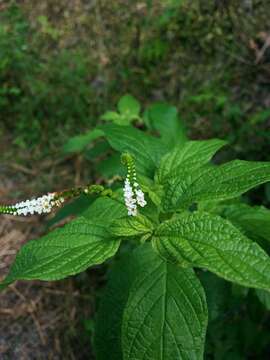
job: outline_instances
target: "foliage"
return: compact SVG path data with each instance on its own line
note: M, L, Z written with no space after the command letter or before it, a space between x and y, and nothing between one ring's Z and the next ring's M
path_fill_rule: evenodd
M76 9L81 6L80 13L75 15L72 5L60 0L56 5L47 0L42 4L26 1L20 6L8 6L1 14L0 51L5 55L2 59L0 71L1 89L1 125L5 124L5 132L11 133L14 143L27 148L39 146L47 154L60 149L67 137L75 135L96 124L99 114L112 107L120 93L132 93L142 101L156 99L172 102L176 105L192 138L223 137L233 144L232 150L237 157L255 160L268 160L269 128L269 84L268 80L269 48L260 52L267 44L268 5L264 2L253 0L252 12L241 0L229 1L143 1L131 7L123 0L113 4L104 1L92 6L80 2L76 3ZM117 117L121 123L121 110L117 114L108 112L105 117ZM139 112L135 105L135 115Z
M254 352L262 357L266 356L268 335L258 338L259 349L243 339L244 349L235 344L238 332L244 331L250 339L257 326L253 311L258 314L258 318L264 319L263 306L269 309L270 273L270 260L268 253L270 234L267 226L260 230L261 224L268 224L269 209L247 206L239 197L256 186L270 181L270 163L235 160L219 165L212 161L213 156L226 142L217 139L197 141L191 141L186 138L174 108L165 104L154 106L155 111L149 116L149 108L141 117L138 102L130 95L120 99L117 116L103 117L108 123L100 125L94 133L106 140L111 148L110 153L118 154L120 167L120 153L125 153L122 157L122 163L128 167L128 174L125 182L124 199L129 195L126 185L133 186L132 177L136 179L146 195L147 205L142 207L137 216L128 216L119 182L106 190L101 186L93 186L101 191L83 212L76 219L38 240L31 241L22 248L1 287L5 287L17 280L55 280L77 274L114 256L120 247L121 260L116 262L109 274L108 286L101 301L98 313L95 334L95 346L98 359L106 359L110 356L116 359L203 359L204 350L214 358L242 358ZM244 324L235 315L223 324L222 316L232 308L239 309L244 301L245 307L243 311L246 315ZM90 187L72 193L90 197ZM229 332L230 321L237 325L233 333ZM85 141L80 149L85 153ZM87 139L93 144L93 135ZM144 126L145 132L135 125ZM267 325L263 319L260 326Z
M46 144L50 149L62 142L68 134L72 134L76 125L80 128L91 123L92 119L89 107L89 100L93 96L93 92L88 82L90 64L82 48L71 51L63 50L48 56L44 55L39 48L43 42L42 36L38 32L30 40L31 28L29 23L18 7L13 6L1 15L0 32L0 52L5 55L1 58L0 71L0 79L1 83L0 98L2 124L12 133L14 143L22 147L33 148Z

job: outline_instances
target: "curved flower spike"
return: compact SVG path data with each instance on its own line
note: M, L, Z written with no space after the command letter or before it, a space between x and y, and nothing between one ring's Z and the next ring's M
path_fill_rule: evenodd
M71 199L80 195L83 194L87 195L96 194L103 196L113 196L111 189L104 189L104 187L100 185L87 185L89 186L74 188L60 192L49 193L38 198L19 202L14 205L6 206L8 205L0 205L0 214L7 214L20 216L24 216L38 214L47 214L51 212L54 208L59 207L67 200Z
M10 206L0 206L0 213L16 215L21 215L25 216L29 215L40 214L50 213L54 207L58 207L63 203L65 199L56 193L50 193L39 197L35 199L23 201Z

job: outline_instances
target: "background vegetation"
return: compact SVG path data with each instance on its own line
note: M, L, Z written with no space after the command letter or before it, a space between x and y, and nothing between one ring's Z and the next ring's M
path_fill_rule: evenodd
M122 95L129 93L139 100L144 108L156 101L166 102L177 107L180 118L191 138L202 139L216 137L229 140L233 150L222 153L220 157L270 161L270 40L269 25L270 6L267 1L221 0L205 1L201 0L131 1L119 0L115 1L49 0L39 2L25 1L8 1L1 5L0 24L0 132L1 139L0 190L1 200L23 197L39 192L61 189L66 186L102 180L102 171L96 172L102 157L93 161L94 153L92 148L85 154L64 151L69 138L86 133L100 122L105 111L115 109L117 102ZM220 299L220 307L213 316L208 338L207 357L217 359L229 359L263 358L269 338L266 332L260 332L269 317L256 299L244 300L246 293L236 288L233 298L228 295L226 302ZM71 307L77 309L83 302L83 314L68 319L69 331L59 330L61 352L65 348L70 349L69 354L76 353L75 343L80 335L88 355L92 326L92 318L106 271L102 267L93 275L80 276L70 282L63 282L64 291L79 291L81 301L65 305L64 312ZM250 202L269 206L270 201L270 187L266 185L250 195ZM218 294L229 291L225 283ZM44 290L40 284L39 292L44 295ZM84 301L90 292L95 295ZM60 300L57 305L62 309L63 305ZM7 352L7 357L16 355Z

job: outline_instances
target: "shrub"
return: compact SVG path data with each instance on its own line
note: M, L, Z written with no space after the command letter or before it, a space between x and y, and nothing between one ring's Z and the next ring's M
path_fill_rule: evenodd
M206 352L215 358L238 357L252 353L266 356L267 336L258 336L252 345L243 340L244 350L236 343L237 331L243 331L243 324L236 327L236 333L232 334L227 322L222 317L232 305L238 310L241 302L246 302L246 323L250 327L246 332L251 339L257 326L252 317L253 302L259 319L263 316L259 301L269 309L270 271L269 245L270 235L270 211L263 207L254 207L242 201L241 196L249 190L270 180L270 163L235 160L218 165L211 161L213 157L227 142L216 139L200 141L191 141L186 139L175 108L164 104L152 105L141 117L139 104L131 96L125 96L118 105L119 112L107 112L102 118L109 122L100 126L90 140L102 136L116 153L121 153L122 164L127 171L123 190L119 176L113 179L114 186L106 188L102 185L90 185L44 196L37 199L0 208L1 212L17 215L49 212L67 200L79 196L89 199L89 206L80 211L80 216L63 227L53 231L39 240L31 241L22 248L1 287L4 288L16 280L57 280L79 273L116 255L120 247L126 249L110 271L107 288L100 303L95 330L95 346L98 359L192 359L203 359L208 320L209 328ZM133 126L136 120L149 131L143 131Z

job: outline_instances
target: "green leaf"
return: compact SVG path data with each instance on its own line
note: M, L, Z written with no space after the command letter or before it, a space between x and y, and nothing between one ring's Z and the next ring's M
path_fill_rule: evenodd
M138 248L115 265L110 273L107 286L100 303L98 310L95 332L95 345L97 360L122 360L122 353L121 336L124 350L124 359L141 359L143 355L147 355L146 359L202 359L203 348L207 321L207 309L203 290L192 269L182 269L172 264L168 264L158 257L148 243ZM133 332L137 331L141 323L141 328L138 333L138 339L130 338ZM131 356L127 357L126 352L131 350ZM152 349L146 346L152 341ZM136 343L139 343L140 349L135 347ZM152 354L147 352L153 349ZM138 298L142 300L139 304Z
M188 264L201 268L205 268L221 277L244 286L259 288L270 290L270 259L260 246L246 237L228 221L218 216L205 213L196 212L191 214L185 214L176 219L165 222L158 227L153 238L153 246L163 257L179 263Z
M122 360L121 333L122 318L124 309L128 299L131 285L137 277L141 275L145 270L149 269L149 262L153 256L156 256L151 248L150 244L145 244L137 248L132 252L123 256L122 259L114 264L110 272L107 284L99 305L95 325L95 336L94 341L97 360Z
M96 168L99 173L104 177L107 178L111 178L115 176L125 176L125 170L121 164L119 154L113 154L107 158L97 163Z
M263 290L259 289L255 289L255 292L257 296L260 301L265 307L269 312L270 310L270 292Z
M47 221L47 226L50 227L61 221L67 217L70 216L77 216L82 214L89 206L94 200L94 198L89 196L81 195L80 197L68 203L61 208L55 215L55 216Z
M208 163L216 152L227 143L225 141L217 139L211 139L213 140L195 141L189 141L184 144L180 144L162 158L159 168L156 175L157 180L162 183L169 177L173 175L181 172L181 168L189 167L189 169L194 169L199 167L204 164Z
M108 111L103 114L101 118L102 120L114 122L112 123L122 126L126 126L130 124L133 120L138 119L139 119L140 108L140 104L139 103L133 96L129 95L124 95L119 101L117 106L119 111L119 113L112 111Z
M124 95L119 101L117 106L120 113L125 116L128 120L132 120L137 118L139 116L140 110L140 104L133 96L129 95Z
M149 197L155 205L159 207L161 204L161 200L163 193L163 189L162 185L159 184L148 178L143 176L139 176L138 179L139 182L142 189L144 193L147 193Z
M92 161L94 158L102 156L103 157L105 153L111 152L111 147L109 143L104 139L102 139L102 140L95 143L88 149L85 150L83 156L88 160Z
M241 196L239 196L239 197L223 201L205 201L198 203L198 210L210 213L215 213L221 216L224 209L228 206L234 205L243 204Z
M179 144L183 145L186 140L186 136L185 131L183 124L178 117L178 112L176 107L169 105L165 103L156 103L148 108L145 113L144 120L150 129L158 131L161 137L165 144L171 148Z
M270 210L262 206L258 207L252 207L246 204L235 204L232 205L221 207L222 216L226 217L229 220L235 225L240 228L249 236L255 239L259 237L264 239L270 242Z
M190 171L188 169L188 164L183 170L181 175L169 179L165 186L165 191L163 201L163 207L165 211L170 211L175 210L179 207L186 207L194 202L203 201L227 200L238 196L244 193L254 187L270 180L270 163L264 162L252 162L236 160L219 166L206 166Z
M104 135L102 131L98 129L95 129L90 131L83 135L79 135L71 138L68 141L63 147L62 149L63 153L73 153L82 152L86 147L89 144L94 140L103 136Z
M146 217L142 215L139 215L135 217L127 216L113 222L110 227L110 233L114 236L121 237L140 236L148 234L150 236L153 230L153 225L151 221Z
M155 226L159 224L160 222L160 221L159 217L160 213L156 206L151 200L152 199L147 199L147 206L143 207L145 208L140 208L140 209L139 213L147 217L151 222L155 224Z
M106 197L98 197L82 214L82 216L97 223L105 224L108 226L115 220L123 217L127 214L127 210L124 204L119 200Z
M122 340L123 356L124 360L157 359L203 359L203 352L206 328L207 324L207 309L204 292L197 278L192 269L184 269L163 260L157 256L153 255L149 260L147 268L141 269L143 270L133 283L129 292L129 297L123 314L122 333Z
M121 115L120 115L116 112L112 111L108 111L104 113L101 117L102 120L106 121L110 121L114 123L118 123L121 119Z
M21 248L4 283L8 284L16 280L28 280L32 279L47 280L55 280L62 279L70 275L73 275L83 271L91 266L103 263L108 258L115 254L119 246L120 242L111 236L104 225L99 224L95 221L91 221L84 218L78 218L62 228L58 228L47 235L38 240L31 241Z
M108 141L112 147L116 150L120 152L128 152L133 155L135 159L136 167L137 171L143 175L151 177L158 166L161 157L167 152L167 148L161 143L159 139L148 135L144 132L129 126L121 126L112 124L108 124L100 127L104 133Z

